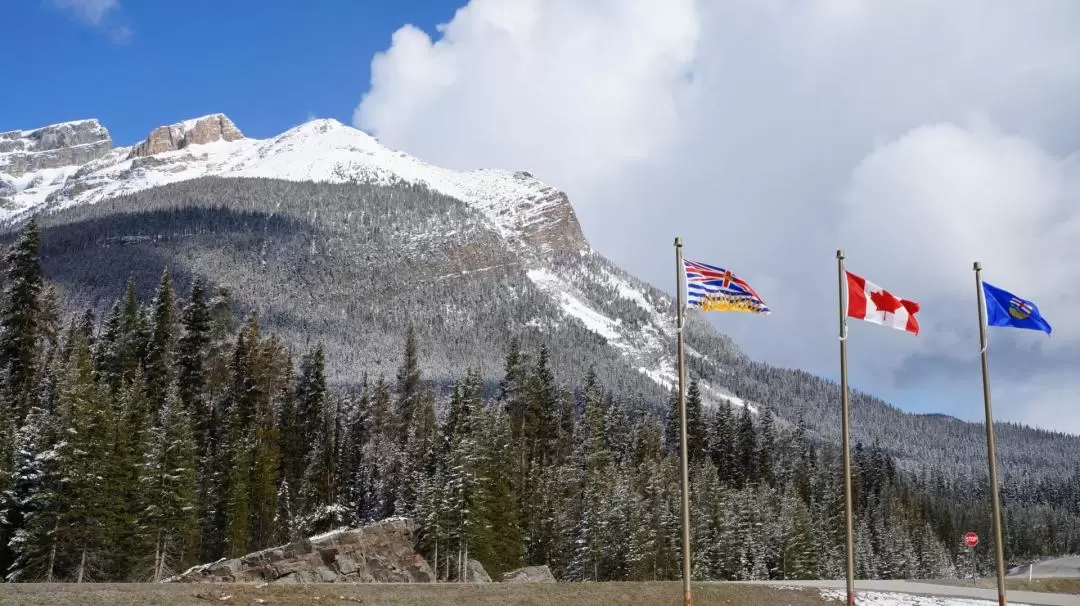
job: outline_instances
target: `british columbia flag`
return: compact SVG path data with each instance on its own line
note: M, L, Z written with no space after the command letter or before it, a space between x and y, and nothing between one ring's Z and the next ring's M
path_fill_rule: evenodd
M761 298L746 281L738 277L729 270L699 262L683 259L686 281L688 306L707 311L728 311L769 314L770 310Z

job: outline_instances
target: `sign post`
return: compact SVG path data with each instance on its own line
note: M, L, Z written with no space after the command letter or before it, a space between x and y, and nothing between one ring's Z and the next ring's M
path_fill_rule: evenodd
M971 562L972 572L972 578L973 586L977 586L977 573L974 549L979 544L979 539L977 534L969 531L964 535L963 539L965 544L969 549L969 557Z

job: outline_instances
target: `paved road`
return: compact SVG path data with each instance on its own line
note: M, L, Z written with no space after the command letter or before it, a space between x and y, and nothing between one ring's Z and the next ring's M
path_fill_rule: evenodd
M940 597L951 597L987 600L996 606L997 602L997 589L983 589L958 585L937 585L926 582L899 581L867 581L857 580L855 584L857 593L866 591L910 594ZM1029 606L1080 606L1080 596L1072 595L1017 591L1008 591L1007 598L1009 604L1025 604ZM812 581L773 581L749 582L781 586L815 587L844 590L846 586L845 581L816 580Z
M1067 557L1033 563L1031 574L1032 578L1080 578L1080 557ZM1017 567L1008 574L1008 577L1027 578L1029 571L1026 565Z

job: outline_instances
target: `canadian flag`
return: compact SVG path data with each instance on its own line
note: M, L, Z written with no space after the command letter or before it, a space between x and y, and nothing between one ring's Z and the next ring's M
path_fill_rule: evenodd
M845 272L847 280L847 316L917 334L919 330L918 322L915 316L920 306L915 302L897 297L877 285L849 272Z

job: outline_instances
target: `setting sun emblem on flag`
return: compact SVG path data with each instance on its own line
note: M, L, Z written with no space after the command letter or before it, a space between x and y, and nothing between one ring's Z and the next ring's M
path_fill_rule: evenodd
M747 282L734 274L729 270L690 260L683 260L687 290L687 305L706 311L726 311L768 314L772 312L760 297Z

